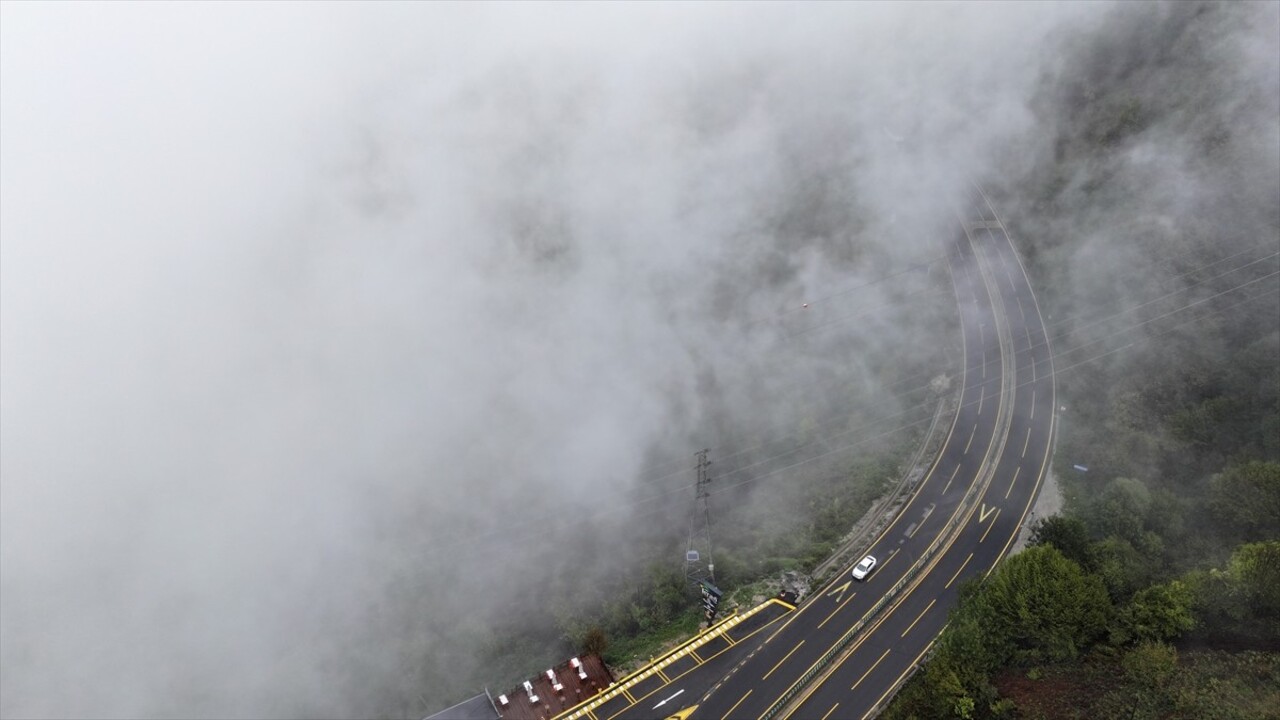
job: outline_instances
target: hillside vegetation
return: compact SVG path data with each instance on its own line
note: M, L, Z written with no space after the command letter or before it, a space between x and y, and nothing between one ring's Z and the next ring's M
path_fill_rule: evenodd
M968 586L931 658L888 709L888 718L1280 718L1280 365L1280 304L1276 276L1280 246L1280 150L1276 141L1276 94L1244 59L1276 29L1276 5L1187 4L1123 6L1058 77L1047 78L1040 110L1055 134L1026 186L1003 194L1048 315L1062 404L1055 469L1065 488L1066 512L1036 524L1030 549L1000 565L986 580Z

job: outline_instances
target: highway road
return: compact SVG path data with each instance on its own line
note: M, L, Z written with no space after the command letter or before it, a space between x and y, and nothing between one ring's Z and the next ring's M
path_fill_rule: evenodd
M1013 333L999 330L1011 320L1004 311L998 268L991 265L984 247L967 233L951 244L948 257L960 312L964 353L963 388L959 410L937 459L910 502L868 549L881 563L864 583L855 583L846 573L816 594L773 634L753 657L736 668L713 692L699 699L692 718L759 718L802 689L812 673L818 671L843 640L863 626L863 620L900 582L910 582L917 562L934 545L944 541L943 532L967 521L974 506L971 494L981 491L984 483L996 481L990 473L1009 447L1015 406ZM863 645L852 656L879 671L904 668L916 659L914 654L901 663L878 646ZM842 684L845 671L856 666L845 660L836 668ZM900 606L879 617L897 617L905 613ZM846 712L858 712L842 694ZM902 591L914 598L923 592ZM994 512L983 519L995 522ZM826 689L828 681L814 687Z
M959 585L968 578L987 575L1008 551L1038 494L1040 484L1049 464L1054 431L1055 388L1051 354L1042 318L1026 275L1009 238L991 207L982 198L973 205L983 212L978 223L967 223L969 240L977 252L984 255L1007 321L1014 350L1012 416L1008 437L996 461L994 476L957 535L946 540L946 548L851 647L852 651L778 717L807 718L866 718L881 706L922 657L945 625L947 613L956 604Z
M856 717L871 709L897 679L913 666L940 628L961 579L987 568L1003 555L1038 487L1052 433L1052 376L1039 313L1011 244L987 204L975 202L966 212L966 231L949 247L948 258L960 314L964 358L960 406L938 456L910 500L868 549L880 562L865 582L854 582L846 570L812 596L734 666L713 662L661 688L661 695L681 694L665 711L694 719L758 718L795 695L793 718ZM655 717L654 708L637 702L598 720ZM847 657L828 662L835 648L848 645ZM823 667L831 671L813 683L801 682ZM896 586L903 586L887 606L885 596ZM867 623L868 612L888 607ZM891 632L899 634L896 642L887 641Z
M673 716L690 720L775 717L804 719L859 718L873 714L917 665L940 632L963 580L989 572L1008 551L1035 499L1049 462L1054 430L1054 384L1052 362L1041 316L1028 280L1006 231L979 191L959 214L963 228L947 251L958 306L964 357L959 407L938 456L908 502L867 549L880 563L864 582L853 581L847 568L794 611L681 673L656 673L641 686L580 714L590 720L624 720Z

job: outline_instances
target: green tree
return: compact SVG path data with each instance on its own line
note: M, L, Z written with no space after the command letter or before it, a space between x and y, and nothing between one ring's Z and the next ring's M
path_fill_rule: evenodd
M1037 521L1032 527L1029 543L1032 547L1046 544L1054 546L1067 558L1075 562L1087 570L1092 570L1093 564L1090 552L1091 543L1085 523L1078 518L1055 515Z
M581 643L581 647L584 654L590 654L603 655L608 647L608 640L603 630L598 626L592 626L585 634Z
M1165 687L1177 668L1177 651L1167 644L1145 642L1125 654L1120 663L1128 686L1127 691L1131 709L1130 718L1161 718L1168 710L1171 704L1171 698Z
M1074 659L1106 629L1111 603L1100 579L1086 573L1054 547L1045 545L1028 549L1001 564L974 598L974 616L987 634L987 645L994 658L1033 663Z
M1260 634L1271 639L1280 638L1280 540L1242 545L1233 553L1225 570L1214 569L1189 573L1184 578L1192 593L1194 611L1207 631L1256 636Z
M1095 571L1114 600L1121 601L1131 596L1138 589L1151 583L1152 565L1128 540L1113 536L1094 544L1091 549L1092 564Z
M1229 566L1229 574L1238 583L1244 598L1256 617L1280 621L1280 540L1242 545L1233 553Z
M1280 538L1280 463L1257 461L1231 467L1211 478L1209 506L1214 517L1228 536L1250 541Z
M1238 584L1230 574L1217 569L1192 571L1182 578L1192 592L1193 608L1198 623L1211 633L1234 629L1247 617L1248 609Z
M1154 585L1137 592L1117 616L1112 633L1112 644L1121 645L1131 642L1146 643L1166 641L1176 639L1196 624L1192 609L1193 595L1187 584L1178 580L1174 580L1167 583Z
M1135 546L1141 546L1145 521L1152 503L1151 493L1141 480L1120 477L1115 479L1106 486L1093 505L1087 517L1099 537L1115 536L1128 541Z

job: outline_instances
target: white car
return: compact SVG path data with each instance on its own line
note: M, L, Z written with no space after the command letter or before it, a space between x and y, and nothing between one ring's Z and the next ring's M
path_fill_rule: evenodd
M852 572L852 577L856 580L862 580L866 578L877 564L877 560L874 556L868 555L861 560L854 568Z

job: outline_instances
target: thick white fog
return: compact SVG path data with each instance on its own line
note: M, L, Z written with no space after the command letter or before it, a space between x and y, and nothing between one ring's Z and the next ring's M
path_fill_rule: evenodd
M563 559L570 536L607 548L627 546L626 521L596 516L603 500L630 497L649 459L680 458L733 434L795 420L794 410L852 386L880 408L895 401L863 368L930 339L950 297L911 306L877 278L940 254L954 226L953 198L996 166L1025 172L1009 148L1045 149L1033 108L1038 82L1061 65L1062 38L1102 24L1110 7L1102 4L563 4L2 4L0 28L0 477L0 713L7 717L342 717L429 712L446 699L414 697L442 676L484 677L455 641L495 612L519 619L531 580ZM800 303L860 287L851 307L813 307L822 319L869 311L808 344L786 339Z

